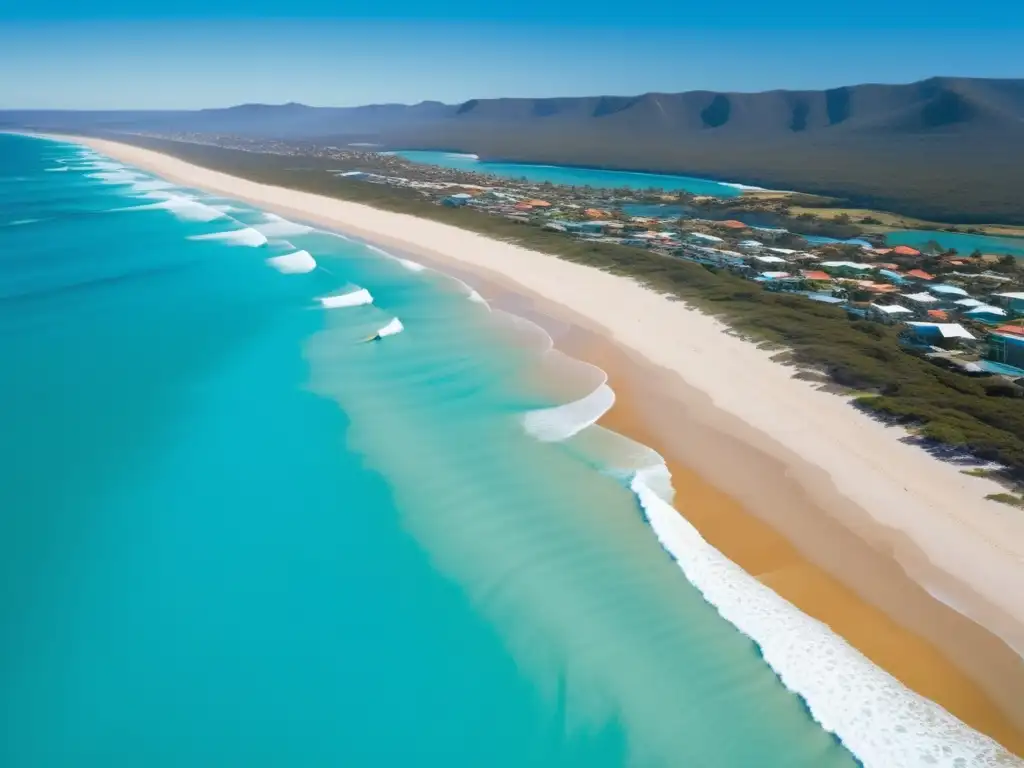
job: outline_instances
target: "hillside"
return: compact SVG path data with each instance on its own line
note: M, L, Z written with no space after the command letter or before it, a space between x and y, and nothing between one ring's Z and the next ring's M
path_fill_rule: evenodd
M0 124L32 125L40 128L236 134L262 138L378 141L392 147L463 150L490 159L589 165L611 168L677 172L840 196L859 206L889 209L924 218L963 222L1024 222L1024 199L1016 160L1024 156L1024 80L934 78L906 85L858 85L822 91L773 91L758 93L716 93L707 91L629 96L475 99L454 106L431 101L413 105L375 105L345 108L317 108L299 104L253 105L189 112L0 112Z

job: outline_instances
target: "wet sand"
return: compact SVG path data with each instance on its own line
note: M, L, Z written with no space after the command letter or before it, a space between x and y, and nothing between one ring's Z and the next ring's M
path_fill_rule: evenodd
M618 306L619 330L624 336L661 314L689 326L678 329L679 338L712 345L708 324L683 306L662 307L660 297L637 297L627 281L470 234L440 234L454 228L345 203L239 181L139 149L95 141L97 149L172 179L225 192L278 213L348 232L462 278L496 304L558 326L557 347L607 370L619 400L601 423L649 445L667 458L677 492L676 507L712 545L809 615L823 621L874 662L907 685L1018 754L1024 755L1024 662L1003 640L926 592L903 568L927 575L930 589L952 595L988 625L1019 632L1012 590L1022 582L1007 579L1019 543L997 534L1019 524L984 501L954 521L979 537L964 541L942 532L950 521L938 513L953 507L946 498L983 485L960 477L933 459L914 456L903 446L833 397L816 392L750 351L750 402L769 410L776 396L780 411L798 414L798 428L828 423L837 445L829 446L811 433L758 429L765 421L733 400L726 409L711 399L697 370L690 376L683 357L676 357L671 371L645 356L664 347L624 344L601 322L613 320L590 306L587 315L576 310L588 303ZM947 557L936 564L918 544L935 547L925 519L908 510L932 514ZM728 358L709 359L723 391L742 392L744 383L729 379ZM841 471L824 453L841 450L852 468ZM535 279L529 267L550 263L548 273ZM885 452L885 462L867 465L873 451ZM464 249L474 244L492 251L471 256ZM886 469L890 463L919 471L908 474ZM984 541L993 563L978 555ZM908 478L901 494L894 476ZM548 288L541 291L532 284L543 277ZM732 354L748 355L736 340ZM565 281L571 271L579 283Z

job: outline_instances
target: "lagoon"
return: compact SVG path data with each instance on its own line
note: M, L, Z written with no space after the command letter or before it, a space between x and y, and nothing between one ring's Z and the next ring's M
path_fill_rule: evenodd
M934 240L944 248L956 249L960 254L967 255L978 249L986 254L1011 255L1024 258L1024 238L1008 238L930 230L907 230L889 233L886 237L886 244L890 246L903 245L919 248L928 242Z
M392 153L413 162L516 179L572 186L587 186L610 189L629 188L639 190L658 188L668 191L684 191L698 195L708 195L720 197L738 197L742 192L743 186L686 176L554 165L481 161L476 155L441 151L400 150Z

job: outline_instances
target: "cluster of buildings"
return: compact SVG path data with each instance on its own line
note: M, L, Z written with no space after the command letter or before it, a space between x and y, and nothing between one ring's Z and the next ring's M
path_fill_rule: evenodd
M929 255L909 246L879 247L866 240L831 241L827 238L812 238L802 249L778 246L779 239L792 245L793 234L784 229L750 226L740 221L666 220L624 215L622 211L526 197L500 188L445 193L436 201L445 206L466 206L584 240L639 247L729 271L755 282L766 290L790 293L845 309L852 318L898 326L904 349L970 375L998 375L1024 379L1024 286L1017 286L1017 278L993 269L1004 258L997 255L963 256L953 253Z

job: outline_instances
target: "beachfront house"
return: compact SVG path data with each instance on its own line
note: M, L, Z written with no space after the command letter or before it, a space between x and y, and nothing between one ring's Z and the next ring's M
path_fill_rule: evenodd
M1003 308L991 305L983 304L967 309L962 313L965 318L988 324L997 325L1006 321L1010 314Z
M966 298L970 298L969 293L964 289L957 286L946 284L929 284L926 289L939 299L941 305L952 307L956 301Z
M887 324L895 324L914 316L914 311L904 306L898 304L882 305L873 303L868 306L867 313L867 318Z
M919 322L911 321L906 323L907 329L904 333L904 339L913 343L946 349L956 348L976 341L974 335L960 324L956 323L928 322Z
M737 247L742 251L753 253L759 252L765 248L764 244L757 240L747 239L749 240L744 240L738 243Z
M922 292L911 294L904 294L897 297L900 303L913 310L918 314L923 315L930 309L937 308L940 302L938 298L927 292Z
M683 236L684 239L699 245L703 245L720 244L724 242L724 239L716 236L699 232L686 232Z
M1024 327L1012 325L1004 325L997 328L989 333L986 358L998 364L1019 369L1024 368ZM1010 375L1024 375L1024 372L1004 371Z
M787 263L786 259L780 256L768 254L754 254L746 257L756 268L763 269L777 269Z
M1024 292L1004 292L1000 293L995 293L992 297L994 301L1008 309L1014 315L1024 315Z

